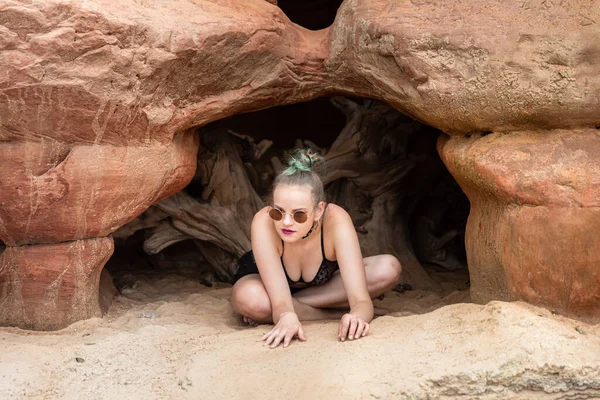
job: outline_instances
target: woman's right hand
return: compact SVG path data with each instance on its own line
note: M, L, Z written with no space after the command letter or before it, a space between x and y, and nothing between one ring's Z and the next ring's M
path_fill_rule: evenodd
M297 336L299 340L306 341L301 323L300 322L296 313L289 311L281 314L278 322L272 330L265 334L262 338L256 341L264 341L266 345L273 349L276 348L283 340L283 346L284 348L288 347L293 337Z

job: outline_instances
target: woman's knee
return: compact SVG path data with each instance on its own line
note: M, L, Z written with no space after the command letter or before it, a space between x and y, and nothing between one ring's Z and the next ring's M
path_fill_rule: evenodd
M399 261L395 256L386 254L379 256L377 269L376 274L376 279L379 284L387 289L391 288L397 283L400 278L401 273L402 269L401 265Z
M232 304L235 311L242 315L253 318L258 321L271 319L271 308L270 301L262 283L250 280L237 282L233 287L232 294Z

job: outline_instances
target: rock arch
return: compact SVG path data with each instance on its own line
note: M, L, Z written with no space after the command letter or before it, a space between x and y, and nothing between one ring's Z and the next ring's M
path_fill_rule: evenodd
M0 238L8 247L0 256L0 323L39 329L54 329L101 312L93 303L98 273L88 273L86 280L72 279L80 269L100 271L112 244L110 234L160 199L180 190L194 176L198 141L190 130L233 114L335 94L378 98L412 117L448 134L439 141L440 154L469 197L474 210L469 221L467 247L477 300L521 298L581 318L600 318L598 258L597 179L600 114L600 34L597 28L600 11L595 3L494 3L484 7L462 0L444 2L373 0L345 0L330 28L312 32L290 22L276 6L263 0L243 2L178 1L119 2L97 0L93 2L11 2L0 5L0 66ZM41 272L48 270L45 303L28 296ZM55 318L43 319L31 312L40 304ZM66 288L60 303L51 294L51 284ZM552 228L552 248L541 247L547 226ZM567 274L563 254L576 253ZM63 260L50 254L68 255Z

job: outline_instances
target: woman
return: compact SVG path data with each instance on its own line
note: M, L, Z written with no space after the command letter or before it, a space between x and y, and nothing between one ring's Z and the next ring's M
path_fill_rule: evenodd
M273 349L282 343L285 348L296 335L302 342L306 340L300 320L341 318L338 329L338 340L357 339L367 335L374 311L372 300L393 287L399 278L401 271L400 262L392 255L381 255L363 258L360 250L358 238L349 214L342 208L334 204L326 204L322 181L312 168L318 157L309 151L301 150L288 163L289 167L276 177L273 186L273 203L255 214L251 227L251 239L252 251L244 255L239 262L240 267L234 279L232 298L233 307L249 324L266 323L275 323L275 327L260 339ZM349 308L349 312L339 310Z

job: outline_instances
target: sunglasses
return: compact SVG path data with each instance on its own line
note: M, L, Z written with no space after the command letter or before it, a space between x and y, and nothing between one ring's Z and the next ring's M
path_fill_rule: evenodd
M303 223L307 221L308 217L307 212L300 210L296 211L292 213L285 213L277 208L271 207L268 213L271 218L276 221L280 221L285 217L283 216L288 214L292 216L294 220L298 223Z

